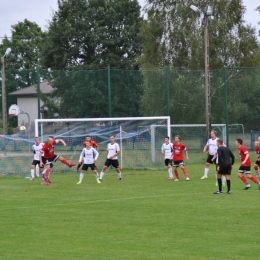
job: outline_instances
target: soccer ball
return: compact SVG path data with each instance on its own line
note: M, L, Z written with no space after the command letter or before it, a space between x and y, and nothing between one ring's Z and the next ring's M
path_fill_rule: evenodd
M26 127L25 126L21 126L19 127L20 131L25 131L26 129Z

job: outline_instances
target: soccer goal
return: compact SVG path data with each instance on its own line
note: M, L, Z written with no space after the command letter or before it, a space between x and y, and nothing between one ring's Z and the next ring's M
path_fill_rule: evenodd
M51 135L58 139L62 138L67 144L66 148L58 144L55 148L55 152L63 156L67 159L73 162L77 162L79 158L79 155L83 148L83 142L88 134L99 146L99 152L100 154L97 165L100 170L106 158L106 149L110 136L114 135L120 146L121 151L119 157L120 168L139 169L157 169L163 167L162 156L156 156L156 153L160 153L160 150L155 149L155 145L154 140L161 145L164 141L164 137L171 134L170 125L170 116L165 116L163 117L136 117L114 118L106 118L48 119L35 119L35 136L39 136L44 143L49 135ZM63 164L56 163L53 170L68 170ZM157 125L164 125L166 129L158 131L153 127Z
M171 124L170 126L171 130L172 142L174 142L174 136L176 135L180 135L183 141L186 145L188 150L194 152L200 152L202 151L204 146L205 146L205 138L206 124ZM151 142L152 150L156 150L159 146L158 141L156 136L158 136L160 131L165 132L166 126L167 125L152 125L151 128L151 136L152 141ZM217 136L222 139L225 143L226 141L226 125L224 124L212 124L212 129L216 130L217 132ZM157 160L155 156L156 156L156 153L152 153L152 161L154 162Z

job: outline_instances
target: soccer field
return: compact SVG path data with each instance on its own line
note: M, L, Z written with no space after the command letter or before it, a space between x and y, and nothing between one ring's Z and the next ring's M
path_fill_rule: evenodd
M118 180L115 171L108 171L101 184L97 184L92 173L87 171L81 185L76 185L78 174L74 173L52 174L50 186L40 185L40 177L32 182L24 178L0 178L0 193L1 197L0 208L0 251L1 259L56 259L105 259L182 259L186 260L221 259L259 259L259 237L258 220L260 192L256 184L251 182L252 189L244 191L244 185L237 177L238 163L233 171L231 178L232 183L231 194L214 195L213 192L217 189L212 166L207 180L199 180L203 174L204 164L190 164L187 168L191 181L186 181L182 172L179 170L181 179L179 182L169 181L166 170L159 171L139 170L122 170L123 177L122 182Z

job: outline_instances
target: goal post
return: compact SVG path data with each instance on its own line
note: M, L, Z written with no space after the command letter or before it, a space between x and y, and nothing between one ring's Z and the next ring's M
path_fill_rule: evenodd
M171 131L171 135L174 140L174 135L179 135L185 140L186 138L185 144L188 138L189 140L189 145L187 144L189 147L188 149L196 150L200 150L201 152L202 140L204 137L206 126L206 124L172 124L170 125ZM152 151L156 151L156 129L160 128L164 128L167 126L163 125L151 125L151 141L152 161L155 162L156 160L156 153ZM218 131L218 136L222 138L225 144L226 142L226 125L224 124L211 124L211 125L214 129ZM204 143L203 146L205 145Z
M109 141L109 136L114 135L120 147L119 163L121 168L129 168L136 169L141 168L158 169L158 167L161 163L161 158L158 157L158 161L154 160L156 151L152 143L155 138L163 142L165 135L171 136L170 117L168 116L162 116L158 117L127 117L105 118L80 118L58 119L35 119L35 136L40 137L42 141L45 141L50 134L56 138L62 138L70 148L65 149L57 146L56 150L63 150L64 154L68 153L68 159L75 161L76 155L82 147L82 144L87 134L100 145L102 151L106 150L106 146ZM164 124L166 130L156 135L152 126ZM99 168L103 162L105 152L100 152L102 153L98 161Z

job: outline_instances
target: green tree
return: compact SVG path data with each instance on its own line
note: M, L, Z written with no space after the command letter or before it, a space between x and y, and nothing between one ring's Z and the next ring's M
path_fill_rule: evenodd
M54 69L101 69L111 66L111 68L136 69L139 67L138 60L141 53L141 41L139 35L142 19L140 16L140 7L137 0L111 0L58 0L58 11L53 13L53 17L49 24L49 30L43 53L43 59L42 64L46 67Z
M204 16L190 9L191 4L195 5L203 11L209 1L185 0L148 0L146 8L147 18L142 27L141 34L143 41L143 54L140 59L141 68L148 69L169 67L170 111L170 115L174 123L200 123L205 122L205 96L204 73L205 64L204 59L205 54L204 41L204 27L201 23ZM208 25L209 33L210 82L211 90L212 110L211 108L213 122L220 123L225 120L224 111L223 66L260 66L260 46L253 28L244 24L243 16L246 10L241 0L212 1L215 7L214 19L210 20ZM144 75L144 94L142 98L141 111L146 115L166 114L166 93L165 70L162 71L162 80L155 80L155 73L151 72ZM243 83L239 90L232 85L232 92L229 100L233 100L229 105L230 109L235 117L231 120L237 120L241 115L245 115L246 111L244 101L248 93L247 88L249 83L253 92L259 85L255 80L252 85L248 75L244 75ZM230 70L228 77L230 85L239 75L236 70ZM244 96L238 93L241 91L247 92ZM235 95L237 100L232 99Z
M141 34L143 41L143 54L140 60L142 68L148 68L168 66L178 69L204 69L204 26L201 24L203 15L190 9L191 4L198 6L203 11L209 2L205 0L200 1L196 0L177 0L173 1L169 0L148 0L146 8L147 15L147 19L143 24ZM210 69L219 69L225 66L260 66L259 44L255 35L255 30L248 25L244 25L243 16L245 12L245 8L241 0L214 0L213 3L215 8L214 19L209 21L209 44Z
M7 109L11 104L15 104L17 102L15 97L8 96L8 92L9 93L14 91L37 83L36 66L40 63L41 54L42 40L45 35L45 33L41 31L41 29L35 22L31 22L26 19L23 21L11 26L11 30L12 34L10 38L5 37L0 45L0 53L4 54L7 47L12 49L11 53L5 58L6 84L7 102ZM12 126L17 126L17 122L16 117L7 120ZM2 107L2 99L0 102Z
M116 1L106 0L69 0L65 1L61 0L58 3L58 11L54 13L49 25L48 37L46 39L42 57L43 57L42 64L52 70L50 79L54 88L53 96L58 98L55 103L52 97L46 101L50 106L50 110L56 111L59 106L59 116L66 117L108 117L108 76L107 67L111 66L111 82L112 116L135 116L139 115L140 99L142 92L140 77L134 78L134 72L132 72L132 77L130 77L131 71L139 68L139 57L141 54L141 40L139 35L142 19L140 16L140 7L137 1L125 0ZM59 74L57 70L66 70L66 73ZM122 69L130 69L124 73Z

